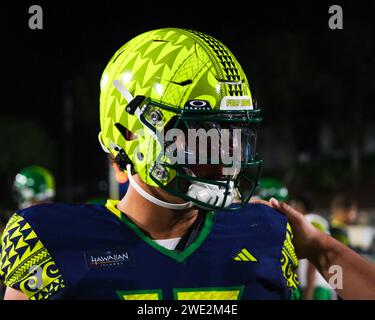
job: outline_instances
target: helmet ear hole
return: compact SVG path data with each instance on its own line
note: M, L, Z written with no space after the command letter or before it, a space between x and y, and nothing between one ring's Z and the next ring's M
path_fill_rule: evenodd
M125 139L125 140L129 141L137 139L137 136L124 126L122 124L118 123L116 123L115 126L118 130L123 136Z

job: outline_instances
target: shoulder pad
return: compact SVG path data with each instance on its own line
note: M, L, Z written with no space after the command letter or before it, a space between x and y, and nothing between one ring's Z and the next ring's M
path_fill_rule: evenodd
M7 286L22 291L31 300L47 299L52 295L64 288L64 282L60 273L51 256L30 225L21 215L15 213L9 221L4 231L2 238L2 244L0 262L0 280Z

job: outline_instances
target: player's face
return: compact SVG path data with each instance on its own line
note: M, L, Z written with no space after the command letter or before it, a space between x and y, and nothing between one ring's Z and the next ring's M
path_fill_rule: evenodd
M233 129L226 127L228 139L223 143L221 125L217 123L206 124L206 126L198 127L201 123L189 123L175 136L174 143L176 147L177 155L177 161L182 161L184 169L186 175L203 179L210 181L221 181L234 180L240 171L240 165L234 166L226 166L222 159L233 159L234 152L240 153L249 151L245 148L241 148L241 132L235 135ZM172 181L169 187L176 186L173 184L178 183L178 188L180 192L186 193L191 185L189 180L180 179L178 182ZM214 133L211 137L201 137L198 133L198 138L191 134L195 129L200 130L204 134L209 130ZM215 133L217 133L218 141L215 140Z
M347 209L346 214L346 223L349 224L353 224L355 221L357 217L357 208L354 204L350 209Z
M227 178L234 178L240 170L240 165L242 161L249 161L255 154L255 146L256 132L251 128L243 124L239 123L196 121L193 121L184 123L174 140L177 153L177 163L183 164L187 171L198 177L213 180L227 180Z
M199 165L195 165L191 166L191 170L195 175L206 179L218 181L222 180L226 180L228 177L227 169L226 167L222 165L202 164L197 164ZM239 168L235 168L229 172L231 177L235 177L238 173L240 170Z

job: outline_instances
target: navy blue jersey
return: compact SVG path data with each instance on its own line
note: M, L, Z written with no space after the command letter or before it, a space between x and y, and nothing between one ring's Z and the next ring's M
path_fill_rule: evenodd
M83 205L43 204L16 212L9 222L3 236L3 244L0 263L0 278L8 286L23 291L29 299L178 299L222 299L226 300L245 299L289 299L297 281L294 271L298 263L291 240L292 233L285 217L271 208L262 204L250 204L244 209L237 212L210 212L205 214L205 222L196 239L183 251L169 250L157 244L149 237L123 213L116 208L117 201L108 200L106 205Z

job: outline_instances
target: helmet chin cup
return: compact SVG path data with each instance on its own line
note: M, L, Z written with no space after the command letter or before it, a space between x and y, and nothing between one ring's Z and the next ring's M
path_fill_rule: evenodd
M234 182L232 181L229 182L230 185L228 189L220 187L217 185L200 182L194 181L190 186L186 196L188 196L202 202L219 207L224 208L229 207L232 203L235 197L235 193ZM208 208L197 204L195 205L204 209Z

